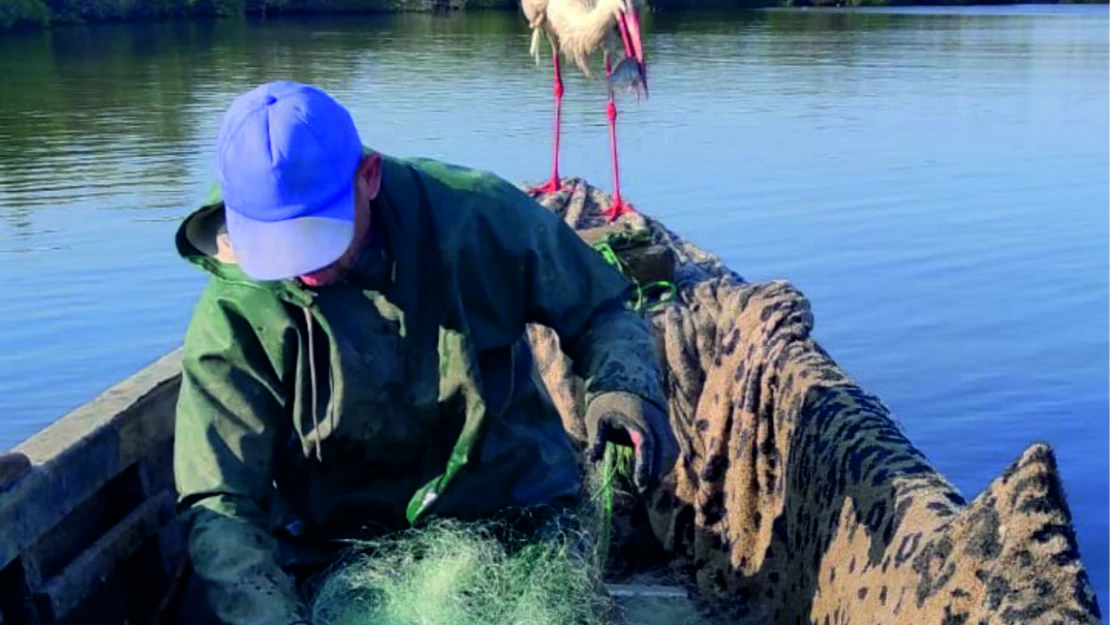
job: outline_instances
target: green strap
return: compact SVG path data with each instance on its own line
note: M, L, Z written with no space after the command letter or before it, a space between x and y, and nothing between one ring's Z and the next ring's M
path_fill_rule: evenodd
M677 286L671 281L656 281L643 284L634 276L629 273L627 266L620 258L614 248L614 243L622 247L635 245L650 240L650 233L645 231L622 235L610 234L593 246L607 263L613 266L627 279L634 285L636 298L632 308L641 314L655 309L667 301L662 295L669 292L672 297L677 296ZM658 298L651 297L661 290Z

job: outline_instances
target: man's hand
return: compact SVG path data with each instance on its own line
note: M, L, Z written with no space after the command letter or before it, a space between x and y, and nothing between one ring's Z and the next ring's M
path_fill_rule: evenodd
M633 447L635 452L634 481L637 490L642 494L659 483L670 471L677 460L679 452L677 443L664 413L649 402L633 394L621 392L608 392L597 396L587 407L585 422L589 444L588 457L595 463L603 457L605 446L608 442Z

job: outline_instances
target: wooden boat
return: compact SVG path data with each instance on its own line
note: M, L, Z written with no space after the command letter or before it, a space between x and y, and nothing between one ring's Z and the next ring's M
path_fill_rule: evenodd
M629 276L640 283L667 277L677 288L676 297L647 312L657 330L672 423L684 453L667 482L650 500L620 499L614 525L614 553L626 572L662 566L725 622L810 623L1048 624L1102 622L1084 567L1050 446L1034 443L973 501L966 500L905 438L878 399L858 387L808 335L813 319L806 299L787 282L749 284L714 257L644 215L627 216L611 228L599 230L598 210L608 199L578 179L567 190L542 200L587 238L615 230L640 243L616 249ZM151 623L173 583L183 556L183 534L175 518L171 457L180 354L172 352L41 431L0 462L0 625ZM572 436L581 441L580 388L549 329L529 328L541 372ZM672 596L674 589L619 586L617 594Z

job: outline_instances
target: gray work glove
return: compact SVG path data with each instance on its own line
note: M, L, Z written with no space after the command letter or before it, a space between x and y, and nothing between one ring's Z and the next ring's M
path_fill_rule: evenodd
M634 394L622 392L608 392L599 395L591 401L586 410L585 423L588 440L588 457L593 463L602 460L607 443L633 447L635 454L633 479L637 490L642 494L659 483L671 470L678 458L679 450L665 413L649 402Z

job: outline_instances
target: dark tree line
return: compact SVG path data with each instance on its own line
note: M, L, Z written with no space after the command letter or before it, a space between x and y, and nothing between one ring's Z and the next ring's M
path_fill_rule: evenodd
M38 28L61 24L108 21L163 19L182 19L192 17L234 17L289 13L366 13L425 12L476 9L516 9L519 0L0 0L0 31L16 28ZM1013 4L1022 0L647 0L656 9L726 8L756 8L774 6L875 6ZM1044 0L1044 3L1106 3L1110 0Z

